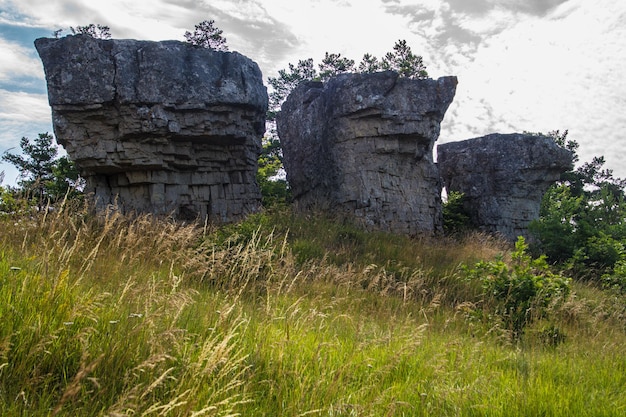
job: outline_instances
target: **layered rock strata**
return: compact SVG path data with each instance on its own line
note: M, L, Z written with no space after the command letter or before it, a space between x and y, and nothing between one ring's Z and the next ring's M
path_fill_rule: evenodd
M442 119L455 94L457 77L417 80L398 77L397 73L389 71L370 74L342 74L325 82L304 82L297 87L286 100L277 119L277 128L283 149L285 167L295 202L301 209L318 209L347 214L362 222L367 228L412 235L437 232L442 228L440 177L432 155L434 143L438 137Z
M100 205L117 204L122 210L166 214L191 219L199 218L225 222L235 220L260 207L260 191L255 179L268 100L261 73L256 63L236 52L218 52L175 41L99 40L83 34L56 39L41 38L34 42L44 65L55 134L87 181L87 191L93 191Z
M572 156L571 152L559 146L550 137L522 134L493 134L482 137L438 145L437 150L439 167L446 190L464 193L464 208L470 216L471 221L480 229L487 232L498 234L510 241L515 241L519 235L529 238L528 226L531 221L538 218L542 199L549 186L558 180L562 174L572 168Z

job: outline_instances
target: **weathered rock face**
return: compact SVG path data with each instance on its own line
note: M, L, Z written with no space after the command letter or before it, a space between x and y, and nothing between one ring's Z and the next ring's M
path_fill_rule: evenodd
M456 77L444 77L437 80L413 80L399 77L394 71L370 74L342 74L326 82L306 82L299 85L288 97L277 120L277 127L283 149L285 170L296 202L300 208L328 209L334 212L343 212L360 220L369 228L408 234L432 233L441 229L440 177L432 156L433 146L439 135L441 121L454 96L457 83Z
M511 241L515 241L520 234L528 239L528 226L531 221L538 218L542 198L549 186L559 179L562 173L572 169L572 155L570 151L560 147L549 137L520 134L492 134L483 137L438 145L438 164L446 190L464 193L465 198L464 207L468 212L473 223L486 232L499 234Z
M212 220L232 221L260 207L260 192L255 179L268 100L261 73L256 63L236 52L217 52L176 41L101 40L82 35L54 39L36 39L35 45L44 64L55 135L86 178L88 191L94 191L100 204L116 203L125 210L175 215L185 218L208 217Z

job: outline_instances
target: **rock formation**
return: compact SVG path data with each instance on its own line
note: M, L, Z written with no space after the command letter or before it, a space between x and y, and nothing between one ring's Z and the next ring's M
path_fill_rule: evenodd
M56 39L39 38L34 43L44 64L55 135L87 179L87 191L94 192L100 204L117 203L123 210L175 215L184 218L206 218L218 221L232 221L258 209L260 204L260 192L255 179L268 100L261 73L256 63L236 52L217 52L176 41L99 40L83 34Z
M442 227L440 177L432 156L433 146L439 135L441 121L454 96L457 83L456 77L443 77L437 80L413 80L399 77L394 71L369 74L342 74L326 82L304 82L293 91L283 105L277 120L277 127L283 150L285 167L296 205L304 209L316 208L349 215L359 220L369 229L377 229L412 235L439 231Z
M528 226L531 221L538 218L542 198L549 186L559 179L562 173L572 169L572 155L570 151L560 147L550 137L522 134L493 134L482 137L439 145L437 149L439 167L446 190L464 193L464 207L470 216L471 221L483 231L500 234L510 241L515 241L520 234L528 239Z

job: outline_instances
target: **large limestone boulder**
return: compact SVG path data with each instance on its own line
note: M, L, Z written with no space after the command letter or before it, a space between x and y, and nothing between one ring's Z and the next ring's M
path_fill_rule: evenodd
M528 226L531 221L538 218L542 198L549 187L560 178L562 174L572 168L572 156L571 152L559 146L550 137L522 134L493 134L482 137L438 145L437 151L439 167L446 190L464 193L464 207L469 214L472 222L481 230L500 235L510 241L515 241L519 235L529 238Z
M217 52L176 41L99 40L83 34L56 39L39 38L34 43L44 64L55 135L87 179L87 191L94 192L100 204L117 203L122 209L163 214L173 213L179 217L231 221L260 208L260 192L255 179L268 100L261 73L256 63L236 52Z
M440 131L440 123L455 94L457 77L443 77L437 80L415 80L398 77L397 73L390 71L370 74L342 74L326 82L304 82L297 87L286 100L277 119L277 127L284 154L284 164L296 204L303 209L318 209L347 214L360 221L368 228L412 235L437 232L442 228L440 177L432 155L433 147Z

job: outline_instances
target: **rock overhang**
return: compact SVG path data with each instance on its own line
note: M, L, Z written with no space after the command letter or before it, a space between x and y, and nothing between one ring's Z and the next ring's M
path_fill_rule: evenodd
M87 180L87 191L92 191L103 205L116 201L127 210L168 214L185 213L229 222L260 208L260 193L255 178L268 104L267 91L257 64L237 52L217 52L176 41L101 40L83 34L56 39L38 38L35 45L44 64L54 129L58 142L64 146Z

